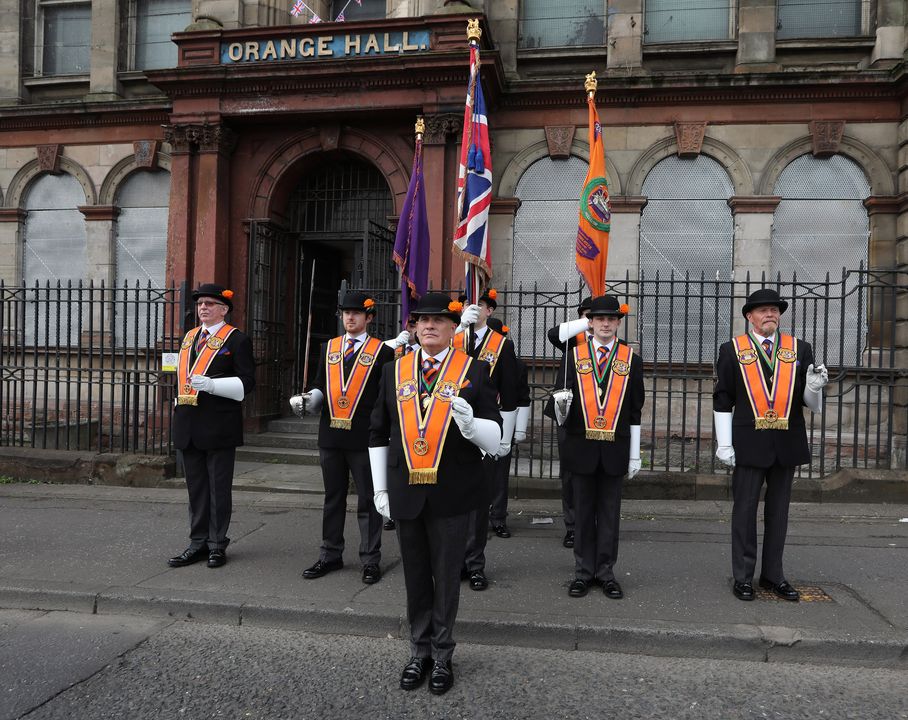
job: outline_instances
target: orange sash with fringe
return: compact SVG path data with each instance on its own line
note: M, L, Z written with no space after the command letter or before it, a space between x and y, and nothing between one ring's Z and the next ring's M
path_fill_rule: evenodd
M592 352L592 341L578 343L574 350L575 364L587 439L613 442L615 438L615 433L619 417L627 389L633 351L630 347L615 340L609 359L609 365L605 371L609 379L603 394L597 376L598 367Z
M203 326L196 327L185 334L179 353L178 373L179 391L176 404L181 405L197 406L198 401L198 391L192 387L190 380L192 375L199 374L204 375L207 371L214 358L223 346L230 335L236 328L225 323L217 332L209 336L204 347L190 366L190 360L192 349Z
M376 338L370 337L362 343L356 354L348 379L344 377L343 346L345 336L341 335L329 341L326 351L326 387L331 428L350 430L352 426L352 420L369 377L374 368L375 359L382 343Z
M735 337L733 342L744 384L754 414L756 430L788 430L796 375L797 339L789 335L779 334L777 341L774 345L774 358L769 358L773 367L773 378L771 391L767 385L763 369L759 361L759 354L766 355L762 347L757 344L748 333Z
M505 336L490 328L488 328L484 336L482 344L477 354L477 359L487 362L490 367L490 375L494 370L498 360L505 340ZM468 334L465 330L456 334L452 344L457 349L467 352Z

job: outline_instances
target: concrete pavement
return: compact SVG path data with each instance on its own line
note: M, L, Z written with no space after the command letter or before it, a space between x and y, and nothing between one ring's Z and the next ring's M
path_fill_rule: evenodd
M462 642L678 656L908 668L908 505L793 504L786 563L789 580L810 592L811 600L795 604L763 596L753 603L738 602L730 592L729 502L624 501L620 558L615 572L625 588L625 600L611 601L595 590L583 599L570 599L565 591L574 571L572 553L560 545L563 533L557 500L512 501L510 522L514 538L490 538L487 552L490 589L477 594L464 585L455 637ZM166 559L185 548L188 523L184 490L31 484L0 485L0 607L175 618L379 637L406 638L404 587L396 536L385 532L381 582L371 587L361 584L354 514L348 514L346 568L316 581L303 580L299 573L318 557L321 499L318 494L236 491L228 565L214 571L201 564L179 569L167 568Z

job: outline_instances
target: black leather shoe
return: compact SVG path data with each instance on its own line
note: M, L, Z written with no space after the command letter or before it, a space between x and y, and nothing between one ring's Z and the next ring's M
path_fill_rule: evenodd
M209 553L207 545L195 549L190 547L183 551L180 555L173 557L168 560L169 567L181 567L193 564L201 561L207 559Z
M382 575L380 568L377 564L368 564L363 567L362 578L363 583L368 584L374 584L380 581Z
M412 657L405 667L400 678L400 685L401 689L409 691L417 688L422 684L426 677L432 662L430 658L424 658Z
M450 662L436 660L432 669L429 681L429 688L430 692L436 695L441 695L447 692L453 685L454 679L452 667Z
M386 519L383 523L383 530L388 531L394 531L396 528L396 522L392 519Z
M303 577L306 579L314 579L322 577L332 571L340 570L343 566L343 561L339 559L337 560L324 562L326 561L319 560L312 566L303 571Z
M588 592L589 587L589 583L581 579L574 579L569 586L568 593L570 597L575 597L577 598L585 596Z
M511 538L511 533L507 527L503 522L502 524L494 525L493 529L496 535L500 538Z
M761 577L759 581L760 587L771 591L777 596L786 600L795 602L799 601L800 596L798 591L785 580L777 584L765 579Z
M733 585L733 594L739 599L745 601L752 601L755 597L754 589L751 583L740 583L735 581Z
M603 591L606 596L611 599L621 599L624 595L623 591L619 583L615 579L604 581L603 586Z
M210 551L208 558L207 565L210 568L216 568L225 565L227 561L225 551L222 549L215 549Z
M488 585L488 581L482 570L471 572L469 580L471 589L475 591L481 591L487 589Z
M573 548L575 543L575 532L572 530L568 530L565 534L563 541L563 546L567 548Z

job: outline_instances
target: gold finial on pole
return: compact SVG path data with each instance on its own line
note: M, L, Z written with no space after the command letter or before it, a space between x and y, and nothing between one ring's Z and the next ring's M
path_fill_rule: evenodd
M469 19L467 25L467 35L468 41L472 42L474 40L479 41L483 32L479 26L479 18Z
M425 132L425 122L423 116L418 116L415 125L415 133L419 139Z
M585 81L584 86L586 91L591 98L594 97L597 90L598 83L595 71L585 76Z

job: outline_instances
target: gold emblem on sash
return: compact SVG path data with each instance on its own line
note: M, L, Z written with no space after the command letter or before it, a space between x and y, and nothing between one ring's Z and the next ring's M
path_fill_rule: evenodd
M187 349L191 347L193 341L191 336L188 333L184 338L181 344L181 349Z
M593 367L592 360L588 358L584 358L576 361L576 372L580 374L587 374L593 372Z
M358 362L363 365L367 366L371 365L374 359L373 355L365 353L361 353Z
M782 347L777 350L777 356L780 361L788 363L794 362L796 360L797 354L794 350L787 348Z
M327 355L327 362L330 364L336 364L340 362L342 355L340 352L332 352Z
M777 420L779 416L777 412L773 409L768 409L764 415L764 419L768 421L773 422Z
M433 393L438 399L445 401L449 401L457 395L458 391L458 387L456 382L448 381L444 381L437 384Z
M191 393L192 389L192 385L188 383L183 385L182 393L187 394Z
M423 456L427 454L429 450L429 445L427 441L423 438L417 438L412 444L413 449L415 453L419 456Z
M418 390L416 382L412 380L408 380L399 384L397 388L397 392L398 400L402 402L410 399L417 394Z
M602 429L607 427L607 422L603 416L596 416L593 422L594 427L598 429Z
M615 373L619 375L624 376L628 375L630 371L630 367L628 363L624 361L620 360L614 360L612 366L612 368Z
M498 356L497 353L489 351L489 352L482 353L479 357L479 360L487 362L491 364L495 362Z
M350 401L345 395L341 395L337 400L337 406L341 409L347 409L350 405Z
M757 361L757 354L752 348L746 348L738 352L738 356L739 362L743 365L749 365Z
M212 335L207 340L207 346L214 350L219 350L224 345L224 341L222 338Z

